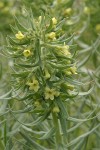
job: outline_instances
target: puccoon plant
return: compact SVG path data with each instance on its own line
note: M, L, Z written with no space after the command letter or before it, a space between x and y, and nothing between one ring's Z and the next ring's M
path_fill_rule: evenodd
M56 148L61 150L68 141L67 138L66 120L68 117L68 113L66 110L66 103L76 96L78 93L76 86L72 83L73 79L77 73L77 69L75 59L76 46L72 45L73 39L73 35L68 37L66 33L63 33L62 28L63 23L64 25L64 20L60 21L56 17L51 18L50 16L46 15L42 15L35 19L33 17L31 12L31 16L29 13L29 21L25 23L28 25L26 27L22 26L20 22L16 19L16 28L12 27L14 34L13 38L8 36L8 41L7 52L9 56L13 58L13 62L11 79L12 95L13 99L20 100L24 102L27 108L29 106L28 113L36 112L38 118L32 123L35 125L42 121L50 119L51 120L52 128L50 131L54 137ZM22 136L23 136L23 132L19 131ZM59 129L62 128L62 130Z
M7 102L6 105L5 112L1 113L1 117L5 116L6 119L1 122L1 124L4 124L4 131L2 131L1 141L2 148L11 149L18 150L16 149L33 150L47 150L51 149L58 150L73 150L88 149L92 147L96 147L98 145L98 140L90 145L90 141L94 141L95 138L100 136L98 131L99 125L100 127L99 120L100 122L98 110L99 106L97 106L93 93L89 94L94 90L94 93L98 93L97 88L94 89L94 80L91 72L87 73L87 72L79 68L87 62L83 57L81 49L78 56L76 51L82 46L86 45L80 41L82 34L85 30L87 26L89 20L85 20L84 15L85 15L89 18L89 12L86 6L83 10L83 3L78 3L80 1L64 1L58 0L51 4L49 8L50 8L49 13L45 13L47 4L45 0L45 5L41 2L43 12L38 17L39 12L25 11L24 18L18 19L14 16L15 22L15 26L11 26L13 33L12 37L8 34L7 41L7 46L5 46L3 50L3 54L8 57L10 64L11 69L9 70L10 78L8 82L9 92L1 97L0 100L2 99ZM99 86L98 69L97 69L95 77L95 83ZM94 134L89 142L90 135ZM38 11L38 6L33 5ZM100 26L96 26L96 30L98 30ZM80 56L81 60L75 58ZM81 7L77 8L77 3ZM35 4L40 3L38 0ZM85 25L84 23L84 19L87 24ZM76 41L79 46L77 48ZM82 88L82 90L86 92L80 92ZM97 42L99 46L99 43L97 38ZM59 8L62 6L61 11ZM94 42L94 47L96 44ZM32 15L35 14L35 17ZM87 75L90 73L90 76ZM55 13L57 10L57 14Z

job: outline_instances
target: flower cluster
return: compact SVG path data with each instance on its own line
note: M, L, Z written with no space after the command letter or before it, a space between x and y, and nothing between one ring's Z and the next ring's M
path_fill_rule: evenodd
M75 90L75 86L66 79L69 78L74 74L77 74L77 70L73 57L73 49L71 49L69 42L68 43L66 39L70 37L64 37L62 30L62 27L59 22L55 17L51 18L48 22L48 20L47 16L38 16L40 17L36 20L30 20L31 25L30 23L31 28L29 29L25 28L22 24L18 25L19 31L17 31L14 37L15 38L9 38L9 46L10 44L8 51L13 54L12 55L15 59L15 63L16 65L14 67L16 79L17 82L15 88L19 86L21 91L22 91L23 88L23 96L25 92L25 97L29 97L27 98L31 100L31 96L29 95L33 95L34 106L40 105L43 107L42 105L44 102L47 103L47 107L52 101L54 108L51 110L55 112L60 112L60 109L56 103L57 98L58 99L66 99L66 97L71 96L71 92ZM68 12L72 11L69 8ZM17 66L21 66L18 69ZM16 75L16 71L18 72ZM73 92L72 95L73 97Z

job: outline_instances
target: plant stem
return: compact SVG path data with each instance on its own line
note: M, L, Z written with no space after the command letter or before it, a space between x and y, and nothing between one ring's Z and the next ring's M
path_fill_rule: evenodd
M59 149L62 144L62 137L60 133L59 120L58 122L57 114L53 112L52 111L53 122L56 129L55 137L56 143L56 150L60 150Z

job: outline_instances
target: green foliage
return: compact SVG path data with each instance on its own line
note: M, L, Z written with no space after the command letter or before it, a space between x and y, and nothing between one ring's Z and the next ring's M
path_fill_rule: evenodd
M100 49L100 4L99 0L85 0L81 1L77 0L42 0L44 1L39 0L35 1L29 0L10 1L0 0L0 6L1 10L0 15L1 20L0 27L1 36L0 37L1 41L0 48L0 127L0 150L52 150L89 150L100 149L100 98L99 100L100 94L99 90L100 88ZM5 34L7 38L5 39Z

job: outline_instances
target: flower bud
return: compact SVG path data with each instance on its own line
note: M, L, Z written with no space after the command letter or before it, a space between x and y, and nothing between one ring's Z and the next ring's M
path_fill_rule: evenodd
M54 25L58 24L57 23L57 20L54 16L52 19L53 26Z
M39 22L41 22L42 18L42 16L39 16L38 20L39 18Z
M55 106L52 111L55 113L59 113L60 111L60 110L58 106Z
M72 74L77 74L76 70L77 72L77 70L76 66L72 66L74 67L70 67L70 70Z
M66 75L70 75L73 74L69 71L64 71Z
M45 78L48 79L50 78L50 74L49 74L48 70L45 70Z
M52 32L48 34L48 38L53 40L54 39L56 38L56 33L54 32Z
M72 8L68 8L64 11L64 15L71 15L72 13Z

